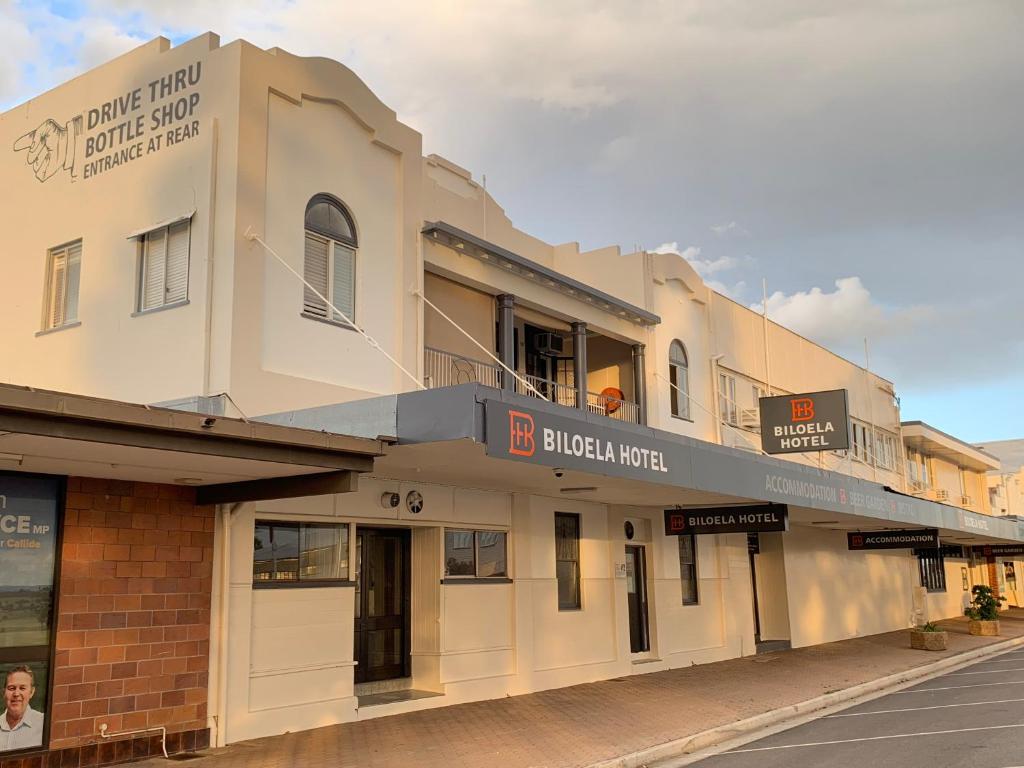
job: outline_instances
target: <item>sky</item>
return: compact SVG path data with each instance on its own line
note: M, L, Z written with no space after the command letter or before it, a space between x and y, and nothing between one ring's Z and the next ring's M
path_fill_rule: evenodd
M0 1L0 111L161 34L178 43L202 32L344 62L423 139L425 153L438 153L473 171L518 227L549 242L680 251L715 288L760 311L766 284L769 317L863 365L866 339L871 369L895 382L905 420L920 419L970 442L1024 437L1024 44L1024 3L1014 0L562 0L512 1L179 0L173 3L103 0L36 2Z

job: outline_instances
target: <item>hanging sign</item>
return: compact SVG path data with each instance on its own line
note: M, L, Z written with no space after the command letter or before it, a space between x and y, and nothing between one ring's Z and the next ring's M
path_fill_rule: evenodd
M759 398L759 405L762 447L767 454L776 454L849 449L849 418L846 389L811 393Z
M765 504L725 507L674 509L665 510L665 535L671 535L773 532L782 532L788 530L788 509L785 504Z
M940 544L938 529L916 529L863 532L848 532L848 550L854 550L938 548Z

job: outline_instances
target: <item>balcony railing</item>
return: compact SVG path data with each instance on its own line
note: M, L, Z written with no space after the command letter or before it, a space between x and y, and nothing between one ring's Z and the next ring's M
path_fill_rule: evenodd
M433 348L427 347L425 351L425 383L430 389L474 382L497 388L501 386L501 368L497 365L468 358ZM576 407L577 388L531 375L524 375L515 381L515 390L518 394L541 398L568 407ZM587 408L588 412L631 423L639 423L639 406L635 403L598 393L587 392Z

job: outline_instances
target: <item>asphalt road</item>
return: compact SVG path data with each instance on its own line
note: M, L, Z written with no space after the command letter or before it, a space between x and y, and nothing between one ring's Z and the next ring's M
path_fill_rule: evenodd
M1016 768L1024 766L1024 650L1013 650L840 712L817 719L691 764L703 768L817 768L938 768L968 766L972 768Z

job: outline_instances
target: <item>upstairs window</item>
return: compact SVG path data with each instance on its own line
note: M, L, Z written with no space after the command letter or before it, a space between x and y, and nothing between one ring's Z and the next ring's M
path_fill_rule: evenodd
M321 193L313 197L307 205L305 216L305 242L303 275L307 283L315 288L315 292L308 287L304 289L303 314L315 318L346 325L354 321L355 305L355 282L357 238L354 223L346 208L337 199ZM340 313L331 309L327 302L334 305Z
M670 394L671 416L686 419L690 418L689 385L688 374L688 360L685 348L680 341L675 340L670 344L669 355L669 366Z
M81 265L82 241L80 240L52 249L48 252L46 284L44 300L43 330L49 330L76 323L78 319L79 285Z
M736 396L736 379L734 376L719 372L719 414L722 421L733 426L739 426L738 410Z
M186 219L148 232L142 236L137 305L137 311L142 312L182 303L187 300L188 292L190 242L190 220Z

